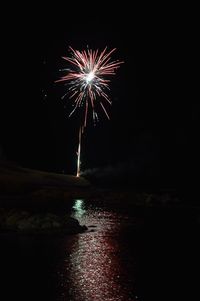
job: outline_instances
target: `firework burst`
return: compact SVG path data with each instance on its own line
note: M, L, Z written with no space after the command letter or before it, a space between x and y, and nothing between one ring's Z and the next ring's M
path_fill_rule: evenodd
M116 69L118 69L123 62L118 60L112 61L111 59L111 55L117 48L112 49L111 51L107 52L107 46L101 53L98 49L94 50L89 49L81 51L75 50L70 46L71 56L67 57L63 57L63 59L70 63L70 68L61 70L67 73L55 82L64 82L68 85L68 89L67 93L63 97L63 98L68 94L70 99L73 99L73 105L74 107L69 116L71 116L78 108L83 107L84 112L84 116L82 126L82 130L86 127L89 109L91 108L94 122L98 121L98 117L97 108L99 103L107 118L109 119L109 115L105 103L107 103L111 105L111 101L108 95L109 85L110 80L106 77L113 75L115 75Z

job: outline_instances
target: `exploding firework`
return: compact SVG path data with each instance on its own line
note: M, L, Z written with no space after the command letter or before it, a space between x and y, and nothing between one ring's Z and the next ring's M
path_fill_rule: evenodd
M62 70L65 74L58 80L55 82L65 82L68 86L67 93L62 98L69 95L69 98L73 100L73 108L69 116L69 117L79 108L83 108L83 115L84 117L79 130L79 140L77 156L78 156L77 165L77 176L80 176L80 170L81 136L87 124L88 112L91 108L94 122L98 121L98 104L101 108L109 120L110 118L105 103L111 105L111 101L108 95L109 85L110 80L107 78L113 75L123 62L118 60L112 61L111 58L111 54L117 49L115 48L107 52L107 46L101 53L98 49L94 50L89 49L81 51L75 50L70 46L71 56L67 57L63 57L63 59L70 63L70 67Z
M83 120L82 129L86 128L89 106L91 107L94 122L98 121L98 115L97 108L99 103L107 118L109 119L109 115L106 108L105 103L111 104L111 101L108 95L109 85L110 80L106 78L111 75L115 75L115 71L119 68L123 61L111 61L111 55L117 48L112 49L111 51L107 52L107 47L100 53L98 49L94 50L89 49L81 51L75 50L70 46L71 53L71 57L64 57L62 58L70 63L71 67L67 69L62 69L67 73L55 82L64 82L68 85L68 89L67 93L63 97L63 98L68 94L70 99L73 99L73 105L74 107L69 116L71 116L78 108L83 107L84 109L84 116Z

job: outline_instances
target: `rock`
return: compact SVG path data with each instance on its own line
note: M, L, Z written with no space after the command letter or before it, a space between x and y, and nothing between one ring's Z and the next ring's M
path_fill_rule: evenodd
M52 228L51 225L53 225L49 222L45 222L43 223L42 223L40 228L43 229L51 229Z
M19 232L34 233L63 233L78 233L87 230L87 227L81 226L77 220L69 216L60 216L55 214L49 213L37 214L33 214L23 211L10 211L6 212L1 210L0 215L0 222L1 227L5 230L14 230Z
M5 223L8 228L15 228L19 225L17 224L26 217L28 216L28 213L23 211L9 211L7 215L6 214Z
M52 225L54 229L55 228L60 228L61 226L61 224L59 222L53 221Z

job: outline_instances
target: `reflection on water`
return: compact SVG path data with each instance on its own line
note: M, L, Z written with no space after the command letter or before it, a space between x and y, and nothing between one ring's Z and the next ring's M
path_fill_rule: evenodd
M191 298L191 294L200 291L196 276L198 272L199 250L199 210L191 209L149 207L147 211L139 208L127 208L126 203L116 210L112 208L107 204L86 201L78 199L71 205L72 215L89 228L85 233L73 235L31 235L9 232L0 232L0 300L18 300L33 301L37 300L60 301L117 301L150 300L181 300L180 293L186 294L185 290L189 288L188 283L192 282L193 290L189 290L188 300L199 300L199 298ZM135 294L139 295L138 299Z
M81 224L85 224L89 230L85 233L74 236L66 242L66 249L67 255L65 259L65 267L62 280L65 288L70 296L70 300L85 301L133 301L134 289L133 274L128 274L129 269L133 270L133 262L131 262L126 246L121 245L118 237L121 225L127 222L127 217L123 216L98 208L86 207L84 200L78 200L74 201L72 216L78 219ZM70 250L70 257L67 251Z
M134 220L129 214L116 212L100 205L99 206L90 202L79 199L76 199L71 206L71 210L72 216L78 219L80 223L86 225L89 229L84 233L73 235L31 235L10 233L0 234L0 241L1 245L0 252L0 275L1 279L0 292L0 300L20 300L77 301L131 301L136 300L135 293L135 260L134 250L138 248L135 241L135 235L132 233ZM5 293L7 298L2 297Z
M78 199L76 199L72 208L74 209L74 215L73 213L74 218L79 219L83 216L85 212L84 205L84 200Z

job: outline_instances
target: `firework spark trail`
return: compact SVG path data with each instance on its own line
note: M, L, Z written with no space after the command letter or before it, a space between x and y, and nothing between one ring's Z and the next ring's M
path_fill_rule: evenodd
M111 102L107 93L107 90L109 90L109 84L110 80L104 78L108 76L115 75L115 71L119 68L123 61L111 61L111 55L117 48L112 49L111 51L107 52L107 47L105 47L103 51L89 49L81 51L75 50L70 46L71 56L62 58L72 65L69 69L62 69L67 73L55 82L65 82L69 85L68 92L63 97L63 98L69 93L69 98L73 100L74 107L69 116L71 116L79 107L84 107L83 129L86 128L89 109L89 105L93 112L93 117L94 123L97 119L98 121L97 108L98 103L102 109L109 120L109 115L105 106L104 101L111 105Z
M77 172L76 176L79 177L80 175L80 168L81 160L80 162L81 148L81 139L82 129L80 126L79 133L79 142L78 146L77 159Z

